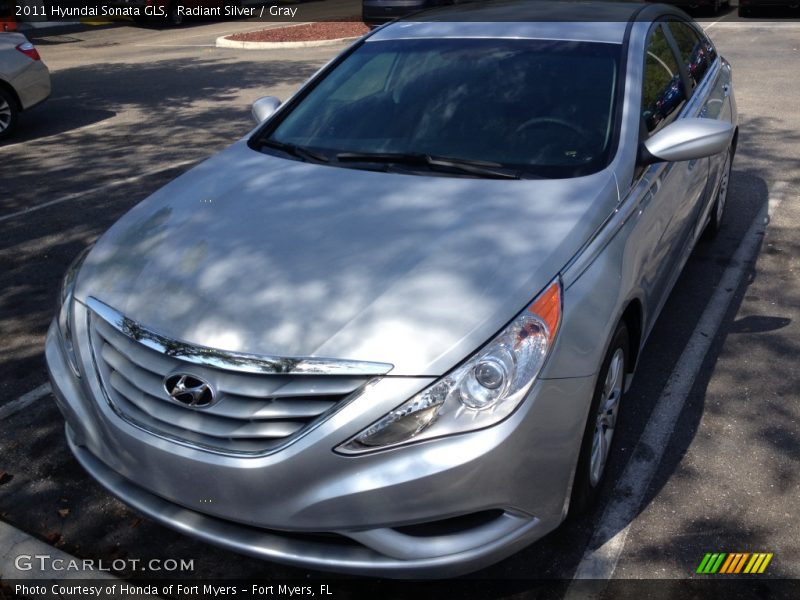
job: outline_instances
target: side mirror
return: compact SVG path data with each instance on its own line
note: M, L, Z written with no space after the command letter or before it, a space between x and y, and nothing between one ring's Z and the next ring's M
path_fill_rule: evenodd
M281 104L281 101L277 98L273 96L267 96L258 99L253 103L251 111L255 121L260 124L272 115L278 108Z
M724 152L730 145L735 129L731 123L714 119L698 118L686 118L672 123L643 142L640 147L639 158L639 164L646 165L661 161L674 162L693 160L707 157Z

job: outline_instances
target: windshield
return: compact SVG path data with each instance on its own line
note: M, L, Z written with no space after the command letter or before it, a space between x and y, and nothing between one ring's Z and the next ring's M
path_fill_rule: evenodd
M601 169L608 163L613 144L615 102L620 45L612 44L515 39L405 39L363 43L255 140L255 146L270 152L281 149L302 160L319 160L353 168L370 168L370 162L380 162L385 171L391 163L405 164L405 170L427 171L436 170L466 176L497 175L505 169L522 177L558 178L585 175ZM461 161L470 168L454 173Z

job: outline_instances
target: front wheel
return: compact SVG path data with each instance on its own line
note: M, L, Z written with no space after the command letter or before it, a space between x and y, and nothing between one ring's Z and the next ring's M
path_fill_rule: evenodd
M625 386L625 381L630 353L629 348L629 335L625 323L621 322L616 328L610 345L600 369L583 437L582 444L575 475L570 506L570 515L578 515L584 513L595 503L606 474L609 460L612 456L614 447L613 443Z
M730 176L732 168L732 153L730 149L726 155L725 162L721 176L716 198L710 214L709 221L704 232L704 236L708 239L712 239L718 234L721 229L729 192Z
M16 126L18 118L18 111L16 99L7 91L0 86L0 140L10 136L13 132Z

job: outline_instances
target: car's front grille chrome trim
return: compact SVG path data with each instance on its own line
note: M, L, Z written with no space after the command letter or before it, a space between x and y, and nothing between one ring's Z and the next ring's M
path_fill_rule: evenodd
M241 353L232 362L230 354L171 340L140 325L99 301L90 297L87 310L90 346L96 374L107 404L123 420L153 435L194 448L229 455L262 455L276 452L307 433L362 392L372 382L376 381L376 363L365 363L368 369L355 372L355 362L347 361L344 369L322 370L334 361L323 363L321 359L291 359L291 364L255 356L256 363L246 363ZM176 372L189 374L209 382L218 397L216 402L208 406L196 407L176 402L165 388L167 379Z
M92 311L124 335L157 352L192 364L246 373L286 375L336 375L377 376L384 375L392 369L393 365L385 363L315 357L288 357L259 355L221 350L171 339L161 335L126 317L111 307L92 297L88 297L86 304Z

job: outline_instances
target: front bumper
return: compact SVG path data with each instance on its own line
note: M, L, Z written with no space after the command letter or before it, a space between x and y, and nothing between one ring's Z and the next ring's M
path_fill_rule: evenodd
M594 377L539 381L524 404L504 422L487 429L356 457L338 455L332 448L429 383L429 378L386 378L293 444L271 455L252 457L224 456L180 445L147 433L118 417L105 402L85 347L77 345L83 376L77 380L67 366L56 327L51 325L46 344L46 358L56 400L66 420L70 447L85 469L112 493L153 519L182 532L241 553L307 568L396 577L428 577L453 576L478 569L508 556L556 527L564 517ZM75 339L86 339L78 329Z

